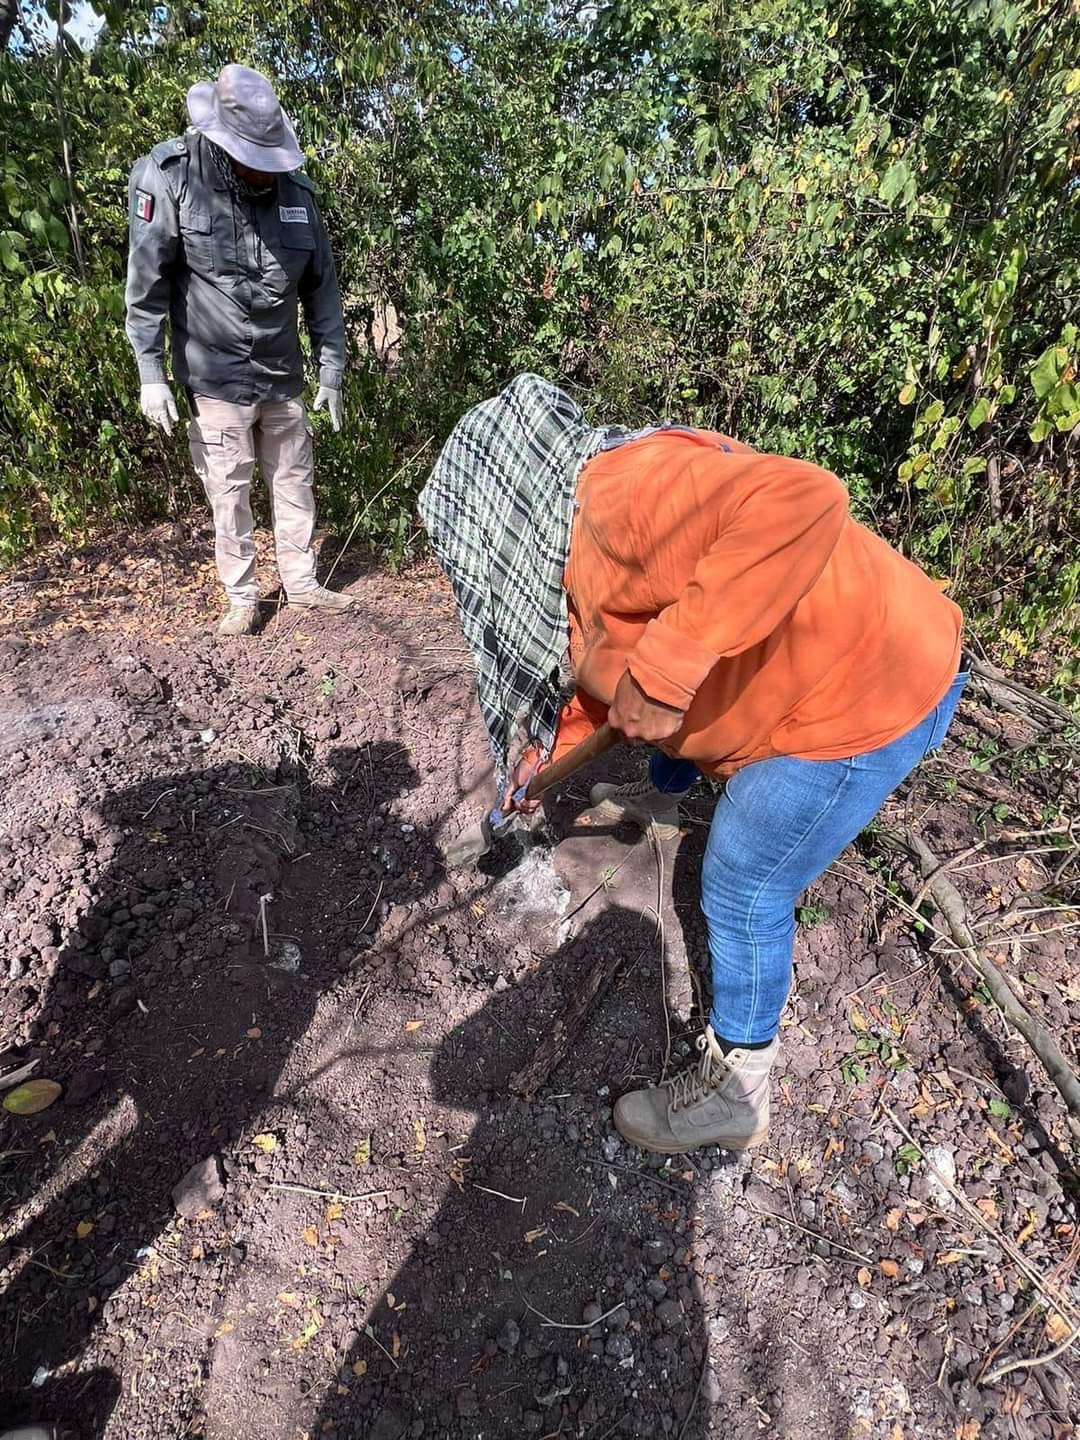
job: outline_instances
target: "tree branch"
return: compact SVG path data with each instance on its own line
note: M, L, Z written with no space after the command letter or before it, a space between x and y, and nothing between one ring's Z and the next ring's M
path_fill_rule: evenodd
M1054 1038L1042 1023L1031 1014L1013 988L1007 976L993 960L979 949L970 924L963 899L945 873L938 857L914 830L901 832L882 830L876 833L889 848L905 852L917 861L924 884L965 957L983 979L991 995L1005 1017L1021 1034L1035 1053L1065 1103L1073 1136L1080 1141L1080 1080L1072 1069Z

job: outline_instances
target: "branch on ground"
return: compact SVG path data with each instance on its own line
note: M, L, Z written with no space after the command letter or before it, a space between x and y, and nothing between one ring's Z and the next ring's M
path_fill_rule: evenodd
M1025 1039L1042 1064L1048 1076L1059 1092L1068 1110L1070 1129L1075 1140L1080 1142L1080 1082L1054 1038L1046 1028L1027 1008L1000 967L978 947L963 898L948 877L940 859L914 830L899 831L882 829L876 832L877 838L888 848L906 854L918 865L923 883L922 889L933 901L965 958L982 978L992 997L1004 1016Z

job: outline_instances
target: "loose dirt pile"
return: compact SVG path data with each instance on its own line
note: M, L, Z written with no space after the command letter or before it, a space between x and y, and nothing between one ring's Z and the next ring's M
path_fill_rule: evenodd
M161 534L52 561L6 582L0 660L0 1041L64 1086L62 1101L32 1119L0 1113L0 1419L60 1418L85 1440L178 1437L678 1437L1067 1437L1077 1413L1073 1353L987 1381L994 1369L1052 1351L1075 1325L1079 1245L1062 1108L1030 1056L931 930L916 934L896 902L910 876L849 852L805 902L769 1147L752 1158L704 1152L664 1166L627 1148L610 1125L612 1097L688 1055L694 1034L690 967L705 955L696 879L710 814L709 792L695 794L680 843L661 850L589 823L585 775L548 806L555 848L498 848L480 873L445 873L439 848L485 806L486 750L447 590L430 571L397 577L344 556L335 577L358 595L356 614L330 620L271 609L259 640L218 642L208 537ZM1057 859L1039 838L1001 843L1000 832L1052 828L1053 799L1008 790L970 765L971 713L899 802L945 858L990 837L954 876L991 946L1074 1060L1080 1008L1074 917L1041 897ZM507 1078L529 1060L585 965L606 949L625 957L616 980L545 1093L530 1105L510 1095ZM638 760L621 753L605 773L633 774Z

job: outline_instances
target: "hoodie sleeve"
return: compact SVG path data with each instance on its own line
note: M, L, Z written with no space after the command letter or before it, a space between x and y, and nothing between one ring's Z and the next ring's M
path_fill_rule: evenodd
M626 663L631 675L651 699L686 711L705 678L719 660L737 655L765 640L791 612L819 578L839 538L849 508L846 490L834 475L808 463L772 456L754 456L745 467L740 483L717 495L708 460L693 463L688 482L697 490L691 512L713 528L713 540L698 559L682 591L651 620ZM645 493L637 496L659 545L671 545L663 533L665 502L659 493L651 506ZM648 555L642 557L644 569L649 567Z

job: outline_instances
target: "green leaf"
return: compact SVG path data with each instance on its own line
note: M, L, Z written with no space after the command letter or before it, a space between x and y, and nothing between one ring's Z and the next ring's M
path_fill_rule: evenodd
M944 404L939 400L934 400L926 409L922 414L920 418L924 424L928 427L937 423L942 417L944 413Z
M911 178L910 168L905 160L901 158L893 162L883 175L879 187L879 198L890 206L904 190Z
M986 421L990 415L991 405L989 400L984 397L978 400L969 412L967 418L967 424L973 431L979 429Z
M68 233L64 223L54 216L50 216L46 225L46 233L50 244L54 249L64 251L68 250Z
M11 1113L24 1116L31 1116L49 1107L58 1099L62 1092L62 1087L56 1082L45 1079L35 1079L27 1082L13 1089L4 1097L3 1104L4 1108Z
M975 456L967 458L962 467L962 476L966 478L978 474L984 473L987 468L987 459L983 456Z
M1036 395L1041 400L1045 399L1056 386L1068 362L1068 354L1063 346L1050 346L1040 357L1031 371L1031 382Z
M989 1100L989 1110L992 1115L1001 1118L1008 1118L1011 1114L1011 1107L1005 1102L996 1098Z
M19 272L23 267L17 251L13 242L10 232L0 232L0 261L9 272Z

